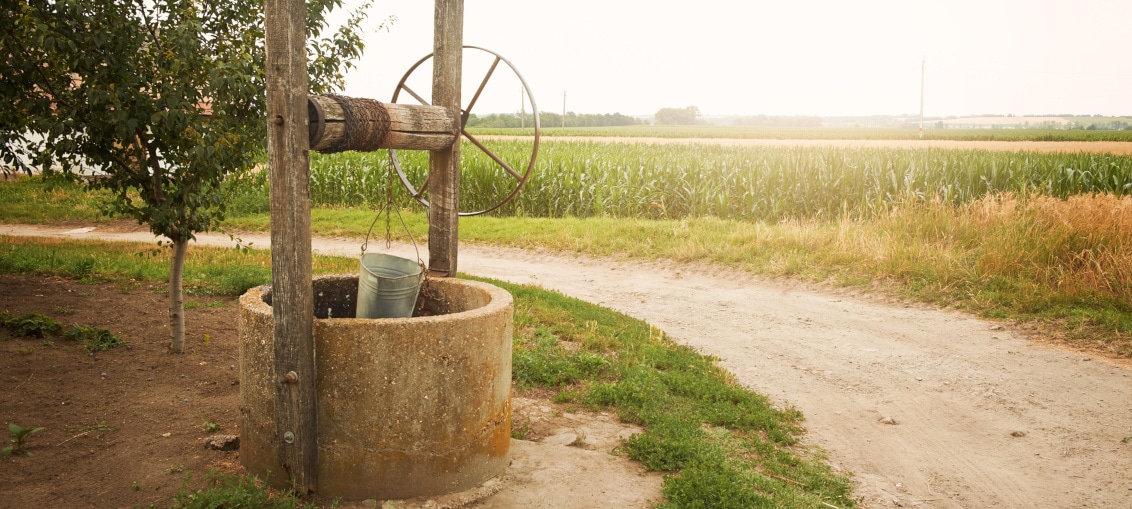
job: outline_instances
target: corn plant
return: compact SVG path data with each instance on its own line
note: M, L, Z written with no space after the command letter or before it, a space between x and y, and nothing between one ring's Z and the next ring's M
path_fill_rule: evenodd
M1063 198L1086 193L1132 194L1132 157L1101 154L1073 154L925 149L766 146L732 146L543 140L537 165L525 187L499 214L538 217L702 217L773 221L790 218L858 217L887 212L910 199L960 204L1002 192ZM388 184L388 155L381 153L312 155L311 199L315 207L381 207ZM515 180L478 149L465 144L460 181L461 210L480 210L498 202L514 188ZM517 169L524 168L531 148L528 143L506 140L487 140L490 148ZM419 186L427 176L428 154L420 151L401 151L397 155L410 181ZM398 206L413 206L396 178L393 195Z

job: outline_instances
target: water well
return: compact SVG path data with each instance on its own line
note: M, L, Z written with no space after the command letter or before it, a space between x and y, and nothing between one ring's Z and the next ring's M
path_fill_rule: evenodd
M488 284L452 278L426 279L414 317L370 319L351 318L357 305L358 275L342 275L313 278L315 316L313 336L315 352L317 417L317 490L320 495L353 499L400 499L449 493L471 488L505 470L510 438L510 398L513 301L508 292ZM251 288L240 300L241 463L253 474L270 477L275 485L287 480L280 462L276 413L271 286Z

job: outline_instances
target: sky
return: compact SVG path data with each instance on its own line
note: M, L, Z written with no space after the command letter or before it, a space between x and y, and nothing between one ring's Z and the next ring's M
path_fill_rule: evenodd
M465 0L464 44L483 47L504 56L520 72L542 112L571 112L650 115L662 108L696 106L703 115L919 115L922 69L924 113L928 117L992 114L1036 115L1053 114L1132 116L1132 0L788 0L674 2L625 0L573 0L565 2L506 0ZM347 77L345 95L389 100L403 75L416 61L433 51L434 2L423 0L375 0L367 26L365 55ZM531 108L519 82L506 67L494 73L474 111L478 114L519 112ZM464 94L466 103L485 75L492 58L484 52L465 51ZM417 93L430 91L431 60L409 76L410 85ZM388 31L372 30L390 14L397 18Z

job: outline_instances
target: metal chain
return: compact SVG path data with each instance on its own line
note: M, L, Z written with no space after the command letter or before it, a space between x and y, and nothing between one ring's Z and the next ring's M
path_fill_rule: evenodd
M392 245L391 228L391 211L396 213L401 224L413 245L417 256L418 265L422 266L422 273L427 272L425 264L420 255L419 247L415 239L400 213L399 209L395 208L393 200L393 169L392 165L387 165L386 200L382 207L375 216L368 230L364 241L361 247L361 252L363 256L367 248L369 239L373 229L381 215L385 211L386 225L386 250L390 249Z
M391 215L390 210L393 206L393 170L391 165L387 164L386 200L384 206L386 209L386 248L387 250L391 248ZM400 214L398 210L398 215L400 218Z

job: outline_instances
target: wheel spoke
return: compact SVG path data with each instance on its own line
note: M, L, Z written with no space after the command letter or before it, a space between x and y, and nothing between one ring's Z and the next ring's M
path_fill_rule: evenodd
M494 72L501 59L500 57L496 56L496 57L480 84L473 97L463 112L462 117L462 126L466 124L466 122L481 94Z
M417 200L421 200L424 193L427 190L429 182L429 176L431 175L426 175L426 179L422 183L418 190L412 197Z
M477 139L465 130L462 130L462 134L471 142L498 164L506 171L513 176L516 180L523 181L523 176L518 173L509 165L484 145Z
M402 83L401 89L409 93L413 97L417 99L421 104L427 106L431 104L425 100L408 86Z

